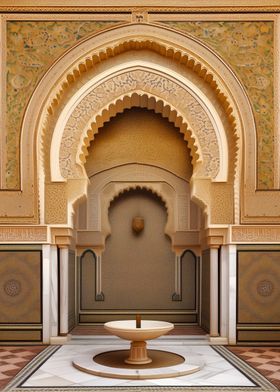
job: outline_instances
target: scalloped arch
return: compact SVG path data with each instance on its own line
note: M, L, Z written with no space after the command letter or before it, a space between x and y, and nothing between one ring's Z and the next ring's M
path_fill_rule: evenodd
M210 178L214 181L226 181L228 174L228 144L224 125L217 110L209 98L192 82L171 69L145 61L136 60L112 67L93 78L74 94L64 107L55 125L51 146L50 154L52 158L50 164L52 181L66 181L70 179L86 178L86 174L80 158L86 151L88 143L94 137L94 132L87 132L94 123L91 119L97 119L96 125L91 127L98 129L103 123L101 114L104 109L106 114L111 103L118 102L122 111L123 102L127 101L128 106L141 104L153 107L180 127L190 144L194 166L194 175L206 178ZM141 100L138 96L144 96Z
M151 183L150 185L144 184L146 185L132 184L134 185L129 185L124 187L124 188L119 190L114 194L113 194L108 203L108 209L109 209L111 205L117 198L126 193L132 190L146 190L157 196L163 203L165 207L167 212L167 217L169 214L169 209L167 199L166 201L164 197Z
M139 107L146 108L162 115L162 117L167 118L169 122L173 123L175 127L179 128L181 133L184 135L184 140L186 140L190 149L193 164L201 161L201 149L199 143L193 131L189 128L188 124L184 121L183 115L178 112L174 107L160 99L147 93L134 92L120 97L107 105L107 107L98 112L90 122L90 128L88 124L84 129L84 131L81 137L80 147L77 152L77 160L85 164L90 143L94 140L96 134L98 134L100 128L108 121L119 113L121 113L126 109L133 107Z
M71 67L67 72L63 79L61 79L56 89L53 93L48 109L49 113L53 113L58 105L63 93L74 83L83 76L97 64L122 53L131 50L135 50L148 49L173 60L193 71L208 84L215 91L218 98L221 101L231 123L234 122L233 109L231 106L230 101L214 76L213 70L209 70L203 62L181 49L176 49L165 44L150 40L139 38L135 39L124 41L121 43L118 42L114 45L105 48L101 48L82 59Z

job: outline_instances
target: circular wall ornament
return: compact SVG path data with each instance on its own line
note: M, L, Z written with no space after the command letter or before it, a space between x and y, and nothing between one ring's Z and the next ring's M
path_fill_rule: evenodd
M10 279L4 283L4 292L9 296L14 297L20 294L21 290L21 284L18 280L12 279Z
M258 282L257 286L257 290L258 294L264 297L267 297L271 295L273 291L274 287L272 282L268 280L263 280L259 282Z

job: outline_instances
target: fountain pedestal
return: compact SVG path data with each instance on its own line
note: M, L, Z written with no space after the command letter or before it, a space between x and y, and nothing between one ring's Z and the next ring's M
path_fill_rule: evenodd
M128 364L139 365L147 364L153 361L147 356L146 340L154 339L163 335L167 333L174 328L174 325L171 323L160 321L155 321L145 320L141 321L141 328L137 327L134 320L123 320L121 321L114 321L105 323L104 327L113 334L123 339L129 340L131 341L130 352L130 356L124 361Z
M146 347L147 345L145 341L132 341L130 347L130 353L129 357L125 360L125 364L126 363L134 365L139 365L151 363L153 361L147 355L147 351Z

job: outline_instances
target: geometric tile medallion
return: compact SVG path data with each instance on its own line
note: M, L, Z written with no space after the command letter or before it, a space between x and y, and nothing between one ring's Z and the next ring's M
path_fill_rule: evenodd
M174 339L170 337L162 338L148 343L148 349L170 351L185 357L197 357L204 365L200 371L192 374L178 377L143 380L133 380L106 378L81 372L73 367L72 361L79 356L86 355L93 357L104 351L129 349L129 342L121 341L113 337L100 337L94 345L90 341L83 344L70 344L62 346L51 346L46 349L25 367L21 373L8 385L4 391L37 391L60 392L90 391L107 392L111 391L132 392L170 391L183 392L202 391L206 390L213 391L233 391L237 392L276 391L276 387L250 366L224 347L204 345L191 345L187 342L178 338Z

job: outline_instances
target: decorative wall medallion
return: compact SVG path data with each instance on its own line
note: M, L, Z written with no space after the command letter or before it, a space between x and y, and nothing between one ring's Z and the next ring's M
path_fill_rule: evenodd
M21 284L18 280L12 279L10 279L4 283L4 292L9 296L14 297L20 294L21 290Z
M257 285L257 290L258 294L264 297L267 297L271 295L273 291L274 287L272 282L268 280L261 280Z

